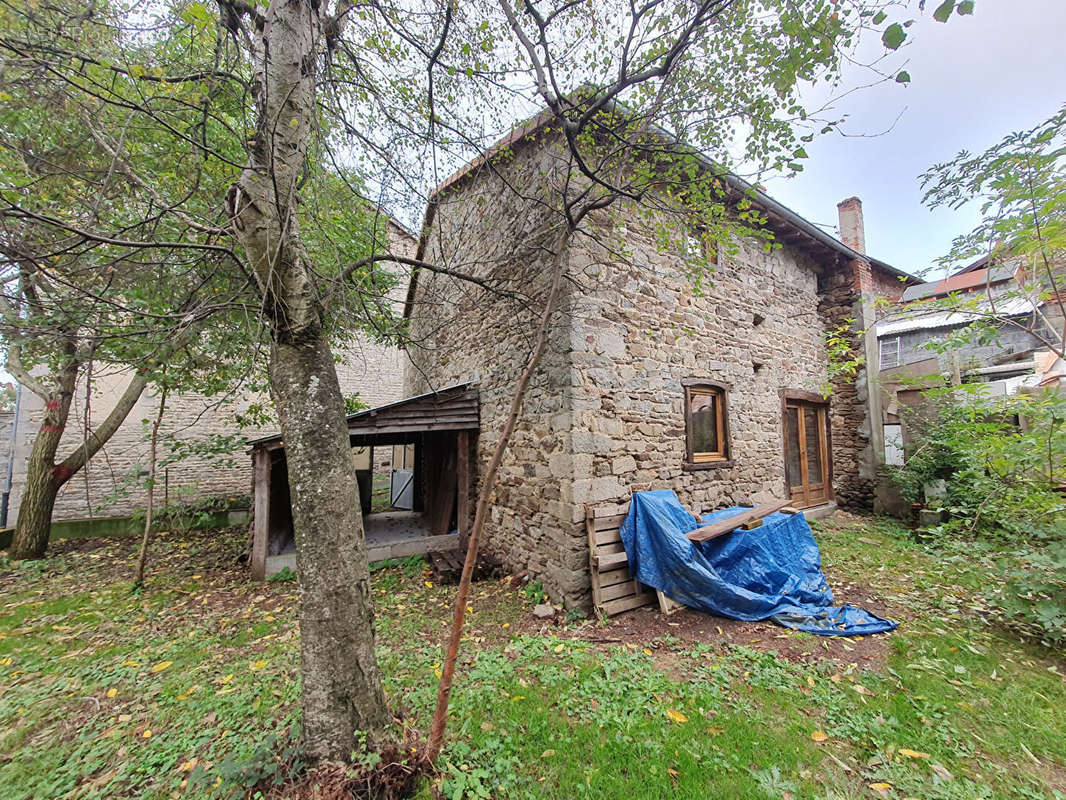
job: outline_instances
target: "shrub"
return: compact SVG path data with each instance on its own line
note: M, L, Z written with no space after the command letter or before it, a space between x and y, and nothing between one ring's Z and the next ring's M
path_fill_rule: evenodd
M902 496L912 502L921 500L924 483L937 478L946 480L948 521L931 531L937 536L985 537L998 543L1004 551L986 600L1003 614L1003 620L1011 627L1049 646L1066 646L1066 499L1062 491L1066 476L1066 394L1053 390L993 399L956 389L931 391L922 420L915 414L911 421L918 432L904 466L892 471Z

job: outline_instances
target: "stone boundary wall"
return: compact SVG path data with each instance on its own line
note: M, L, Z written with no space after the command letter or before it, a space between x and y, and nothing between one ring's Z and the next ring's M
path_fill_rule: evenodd
M157 485L157 502L161 504L165 492L171 505L224 494L239 501L251 496L251 466L244 440L277 433L276 424L257 429L240 429L233 418L246 411L251 403L270 404L267 396L246 394L225 399L192 393L168 397L161 433L182 440L205 440L215 436L239 435L242 441L230 453L220 456L203 455L186 458L162 470ZM147 497L143 483L149 467L149 428L157 413L158 398L146 391L115 435L58 494L54 516L56 521L95 517L123 517L143 508ZM359 393L361 401L373 407L403 399L404 352L362 336L336 352L338 377L344 394ZM42 400L24 388L17 434L14 476L8 521L15 524L30 450L44 412ZM90 401L91 427L103 420L128 381L128 373L94 374ZM70 417L58 458L72 451L85 437L85 391L83 378L74 397ZM416 240L397 226L389 224L391 252L412 256ZM390 300L400 309L408 282L405 277L390 294ZM169 453L160 452L161 462Z

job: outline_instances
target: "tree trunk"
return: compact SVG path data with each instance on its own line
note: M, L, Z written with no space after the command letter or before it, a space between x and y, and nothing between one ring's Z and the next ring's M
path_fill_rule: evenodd
M157 460L159 431L163 418L166 404L167 390L165 385L161 392L157 416L152 426L150 448L150 460L145 517L145 522L135 572L134 588L143 586L151 528L153 521L154 499L154 490L157 472Z
M300 587L300 615L304 743L312 759L347 760L356 747L354 732L365 731L371 744L380 742L390 722L374 648L373 611L359 496L345 418L344 405L330 348L320 336L307 341L274 344L271 354L270 376L286 451Z
M534 346L512 394L509 412L479 489L474 521L469 537L464 563L455 601L452 625L445 650L436 706L425 757L430 764L435 761L443 745L448 709L472 576L478 553L479 539L489 512L489 504L495 485L495 476L502 461L518 419L528 384L539 365L547 339L569 253L569 241L573 231L569 227L561 233L556 244L550 285L535 336Z
M42 431L34 442L27 468L26 484L20 501L17 521L10 552L11 559L34 559L44 557L49 542L51 522L55 501L62 484L55 481L54 468L54 459L59 437Z
M300 179L316 119L316 76L322 49L324 4L310 0L269 2L252 38L256 99L256 131L248 151L248 163L227 199L233 227L257 279L272 337L270 381L286 452L299 576L303 729L305 750L312 760L347 761L356 748L355 730L365 732L372 747L384 737L391 723L374 650L375 639L365 543L355 471L351 456L343 399L323 324L324 314L315 271L302 244L297 210Z
M58 492L73 473L64 465L56 465L56 455L68 420L79 365L72 361L57 372L56 379L57 389L45 398L45 412L27 464L26 484L20 501L17 521L10 552L12 559L34 559L44 557L49 540L53 509Z

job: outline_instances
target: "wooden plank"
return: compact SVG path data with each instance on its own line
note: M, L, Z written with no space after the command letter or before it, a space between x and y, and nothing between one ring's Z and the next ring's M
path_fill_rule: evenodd
M609 504L592 509L592 516L597 519L605 517L628 514L630 503L627 501L620 504Z
M647 605L655 601L655 595L649 592L645 592L635 596L611 601L602 604L602 610L609 616L613 616L620 613Z
M268 449L256 449L253 456L253 492L254 496L253 517L253 538L250 561L252 579L259 581L265 580L269 539L269 524L270 466L271 455Z
M623 552L596 556L596 568L601 571L628 564L628 560L624 550Z
M586 530L588 538L590 582L594 608L601 608L603 601L600 578L596 555L597 546L595 541L594 520L594 515L591 509L586 505Z
M656 590L656 595L658 600L660 611L665 615L669 615L684 608L684 605L666 596L662 591Z
M770 504L760 505L755 508L699 528L685 535L689 540L695 542L701 542L727 534L741 526L756 519L761 519L781 509L790 504L789 500L780 500Z
M614 529L619 530L627 515L625 514L619 514L606 517L598 518L594 520L594 531L601 531Z
M470 470L471 463L469 449L470 440L468 431L459 431L457 435L457 526L460 539L460 549L465 552L469 536L470 522L470 489L472 481Z
M451 448L447 448L439 464L440 471L436 476L436 485L428 487L428 491L437 493L433 506L434 512L430 532L434 535L444 535L449 533L451 520L456 501L457 486L456 461L456 454Z
M636 595L641 592L634 590L633 580L627 579L626 581L613 584L609 586L601 586L601 597L603 602Z
M416 433L426 431L464 430L477 430L480 422L476 419L467 420L442 423L432 423L412 425L402 424L392 424L380 427L369 425L349 426L349 435L363 435L397 433Z
M437 536L428 536L417 539L398 542L368 549L368 563L393 558L402 558L413 555L423 555L433 552L458 549L458 537L455 533Z
M597 546L610 544L621 541L620 529L616 528L605 530L606 531L598 531L594 533L595 543Z
M620 583L633 581L633 577L629 571L628 564L622 567L599 572L598 577L601 588L605 588Z

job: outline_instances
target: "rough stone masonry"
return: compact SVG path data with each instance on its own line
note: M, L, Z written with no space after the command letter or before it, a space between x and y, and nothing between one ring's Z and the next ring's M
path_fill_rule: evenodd
M672 488L687 507L699 511L745 503L766 490L786 498L781 391L819 392L827 378L826 332L854 320L853 347L862 353L861 319L864 295L896 288L891 279L874 274L863 259L788 245L769 251L742 242L735 253L719 247L713 281L698 294L686 275L681 252L664 252L653 220L634 206L621 205L591 220L592 233L575 240L571 250L567 285L542 364L529 389L513 439L499 473L484 547L508 566L539 578L554 601L570 606L589 604L589 556L584 523L586 505L627 500L635 490ZM532 327L545 289L548 262L537 244L549 238L553 219L543 211L554 164L549 138L514 146L513 157L470 172L439 195L426 222L424 258L488 280L492 292L440 274L420 272L408 301L412 341L405 393L413 394L465 381L478 382L482 424L477 446L481 474L496 442L516 379L529 353ZM830 396L833 479L837 501L844 506L867 506L872 501L874 476L865 370L854 381L838 380ZM698 379L727 386L729 459L711 468L693 469L686 461L683 380ZM604 242L624 241L626 258ZM521 197L508 187L526 187Z

